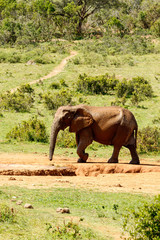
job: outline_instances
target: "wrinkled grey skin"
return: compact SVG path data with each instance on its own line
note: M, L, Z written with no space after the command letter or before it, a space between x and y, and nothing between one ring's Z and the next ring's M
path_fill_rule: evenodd
M79 157L78 162L85 162L88 158L88 154L84 152L86 148L94 141L107 145L114 145L113 153L111 157L108 161L108 163L118 163L118 158L119 152L122 146L124 146L129 149L132 159L130 162L132 164L140 164L136 149L137 133L138 128L137 123L133 114L129 110L114 106L108 107L97 107L82 105L78 105L76 106L63 106L57 109L55 116L52 126L51 133L50 146L49 159L52 160L54 152L57 136L59 131L63 130L69 126L69 132L76 132L77 153Z

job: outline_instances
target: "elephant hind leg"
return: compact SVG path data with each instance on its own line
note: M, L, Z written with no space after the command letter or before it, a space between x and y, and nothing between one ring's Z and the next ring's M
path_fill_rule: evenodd
M140 164L139 158L136 150L135 144L133 145L128 145L126 146L130 151L132 159L130 162L130 164Z
M108 163L118 163L118 159L120 148L121 150L121 146L114 146L113 152L111 157L108 161Z

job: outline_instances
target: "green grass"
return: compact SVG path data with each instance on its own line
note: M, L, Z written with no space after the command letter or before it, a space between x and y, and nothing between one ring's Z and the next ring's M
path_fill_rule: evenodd
M64 226L64 223L72 222L79 226L82 238L75 238L77 239L112 239L112 232L118 232L120 236L122 232L122 222L123 214L127 213L128 209L134 209L150 199L152 199L146 195L136 195L125 193L113 193L86 191L78 190L74 188L66 189L57 188L45 189L30 189L15 187L0 187L1 204L6 204L11 209L12 207L15 216L12 222L6 221L0 223L0 239L25 239L29 240L42 239L60 239L53 237L53 229ZM56 212L57 207L69 207L71 214L61 214ZM22 200L23 202L21 206L16 205L16 202L10 202L13 196L17 196L16 200ZM24 203L30 203L35 209L24 209ZM113 229L111 230L107 232L107 229ZM65 240L70 238L61 238ZM48 227L52 227L49 231ZM86 233L89 237L87 238Z

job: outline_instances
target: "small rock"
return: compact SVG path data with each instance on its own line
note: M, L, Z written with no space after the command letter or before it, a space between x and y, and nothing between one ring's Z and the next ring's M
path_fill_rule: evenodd
M24 206L24 208L33 209L33 206L30 204L26 203Z
M18 200L16 203L18 205L20 205L24 202L22 200Z
M118 185L115 185L115 187L124 187L120 184L116 184Z
M62 207L61 209L60 207L56 209L56 212L61 212L62 211Z
M13 196L11 200L13 202L15 202L17 197L15 196Z
M35 65L36 63L32 60L30 60L25 64L30 65Z
M12 202L16 202L16 199L11 199Z
M9 180L16 180L16 178L14 177L10 177Z
M70 212L69 208L59 208L61 207L57 208L56 212L65 213L70 213Z

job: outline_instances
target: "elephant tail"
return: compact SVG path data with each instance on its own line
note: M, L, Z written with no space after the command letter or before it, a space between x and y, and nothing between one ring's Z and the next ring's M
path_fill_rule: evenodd
M134 130L134 134L135 142L135 146L137 149L137 136L138 130L138 126L137 124Z

